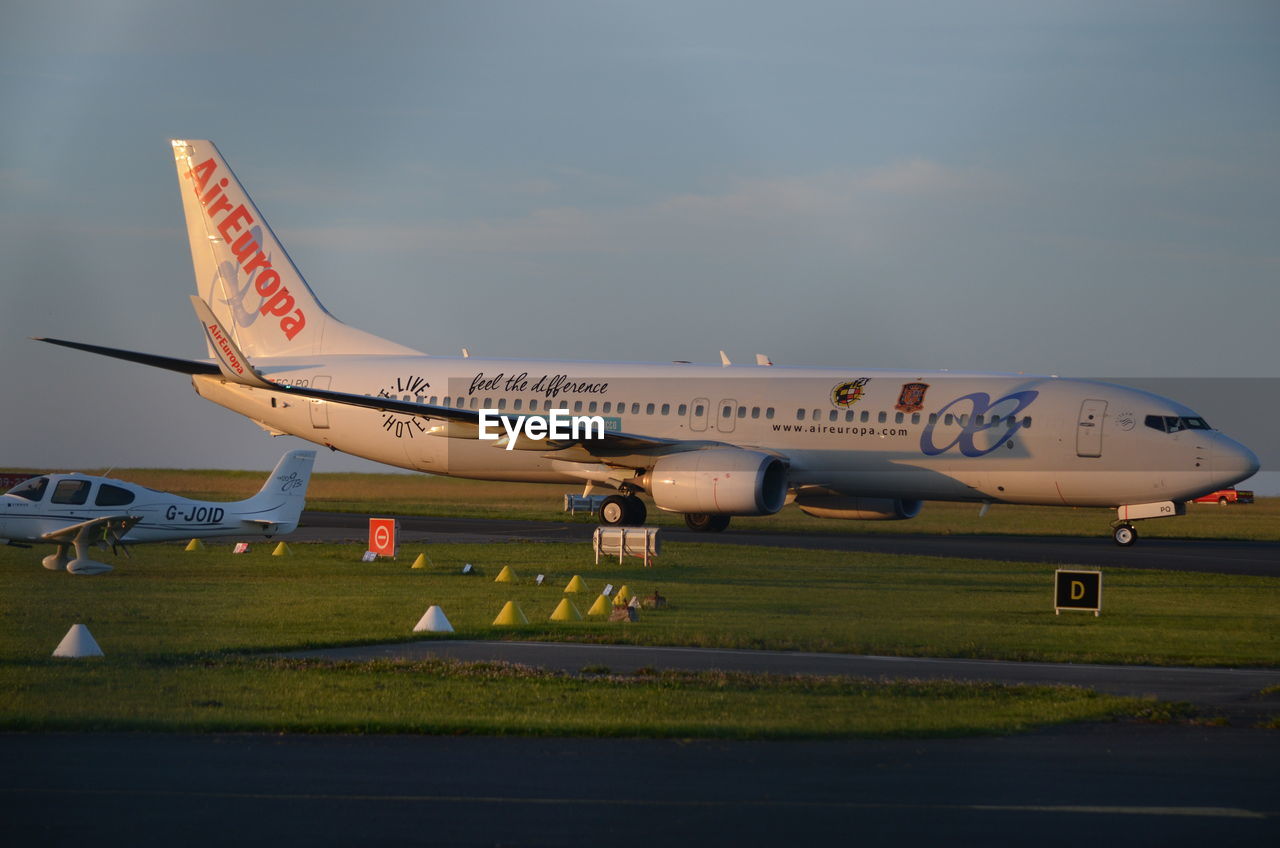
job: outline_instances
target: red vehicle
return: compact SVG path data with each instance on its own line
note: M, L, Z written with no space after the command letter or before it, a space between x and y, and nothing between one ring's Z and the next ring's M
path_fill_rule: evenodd
M37 475L28 473L10 472L0 472L0 492L5 492L17 485Z
M1216 491L1204 496L1194 499L1194 503L1217 503L1222 506L1230 503L1249 504L1254 503L1254 492L1245 490L1238 490L1233 487Z

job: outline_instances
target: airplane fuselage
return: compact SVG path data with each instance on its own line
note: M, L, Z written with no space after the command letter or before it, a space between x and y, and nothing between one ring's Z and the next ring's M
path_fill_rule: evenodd
M1172 400L1119 385L1090 381L1016 375L765 367L509 360L423 356L335 356L302 360L260 359L254 363L273 382L468 409L493 408L510 415L529 415L555 408L604 418L606 428L677 440L714 442L787 457L792 492L812 486L837 494L861 497L1095 506L1186 500L1241 479L1255 461L1245 448L1203 424L1194 411ZM495 480L580 483L598 472L590 461L558 457L556 451L506 451L496 443L433 434L429 419L299 398L228 382L216 376L194 375L198 394L255 420L271 432L284 433L390 465L437 474Z
M118 515L139 516L140 520L121 536L119 541L130 544L190 539L195 536L252 535L263 533L264 526L270 529L268 535L291 531L293 526L253 524L254 519L270 514L273 510L258 506L247 508L242 503L205 502L150 490L120 481L79 475L45 475L50 482L42 498L35 501L13 494L0 495L0 539L24 542L40 542L47 535L87 521ZM56 502L58 485L64 482L85 485L85 501L81 503ZM136 494L128 504L95 505L104 487Z

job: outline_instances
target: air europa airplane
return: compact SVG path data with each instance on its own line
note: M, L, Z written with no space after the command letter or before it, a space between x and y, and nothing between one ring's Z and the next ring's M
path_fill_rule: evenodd
M1007 374L796 368L772 366L695 365L486 359L428 355L344 324L324 309L212 142L174 139L174 150L197 286L193 304L203 326L212 360L192 361L60 340L50 342L188 374L197 394L252 419L271 434L288 434L381 463L431 473L493 480L578 483L612 492L599 507L605 524L639 524L646 517L645 495L659 509L682 514L694 530L723 531L732 516L768 516L792 501L810 515L841 519L907 519L927 500L1116 508L1115 542L1133 544L1136 520L1184 514L1187 500L1245 479L1259 468L1256 456L1176 400L1101 382ZM603 433L589 427L574 436L522 425L556 410L601 421ZM480 439L483 409L516 423L495 439Z

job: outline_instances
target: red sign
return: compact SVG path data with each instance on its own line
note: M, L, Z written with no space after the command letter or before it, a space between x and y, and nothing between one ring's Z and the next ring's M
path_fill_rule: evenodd
M369 533L368 550L382 557L395 558L397 544L396 539L398 524L396 519L388 518L369 518Z
M5 472L0 472L0 492L5 492L23 482L37 475L27 473Z

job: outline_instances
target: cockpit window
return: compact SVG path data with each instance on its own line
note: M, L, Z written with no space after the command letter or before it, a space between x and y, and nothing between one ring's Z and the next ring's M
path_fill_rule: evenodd
M121 506L131 504L134 500L135 496L133 492L127 489L109 484L103 483L100 488L95 498L95 506Z
M1203 418L1191 416L1169 416L1147 415L1144 422L1147 427L1167 433L1175 433L1185 430L1207 430L1212 429Z
M82 505L86 503L91 485L90 481L84 480L67 479L57 482L50 503L66 505Z
M47 477L37 477L25 481L21 483L9 490L8 494L24 498L32 501L37 502L43 499L49 480Z

